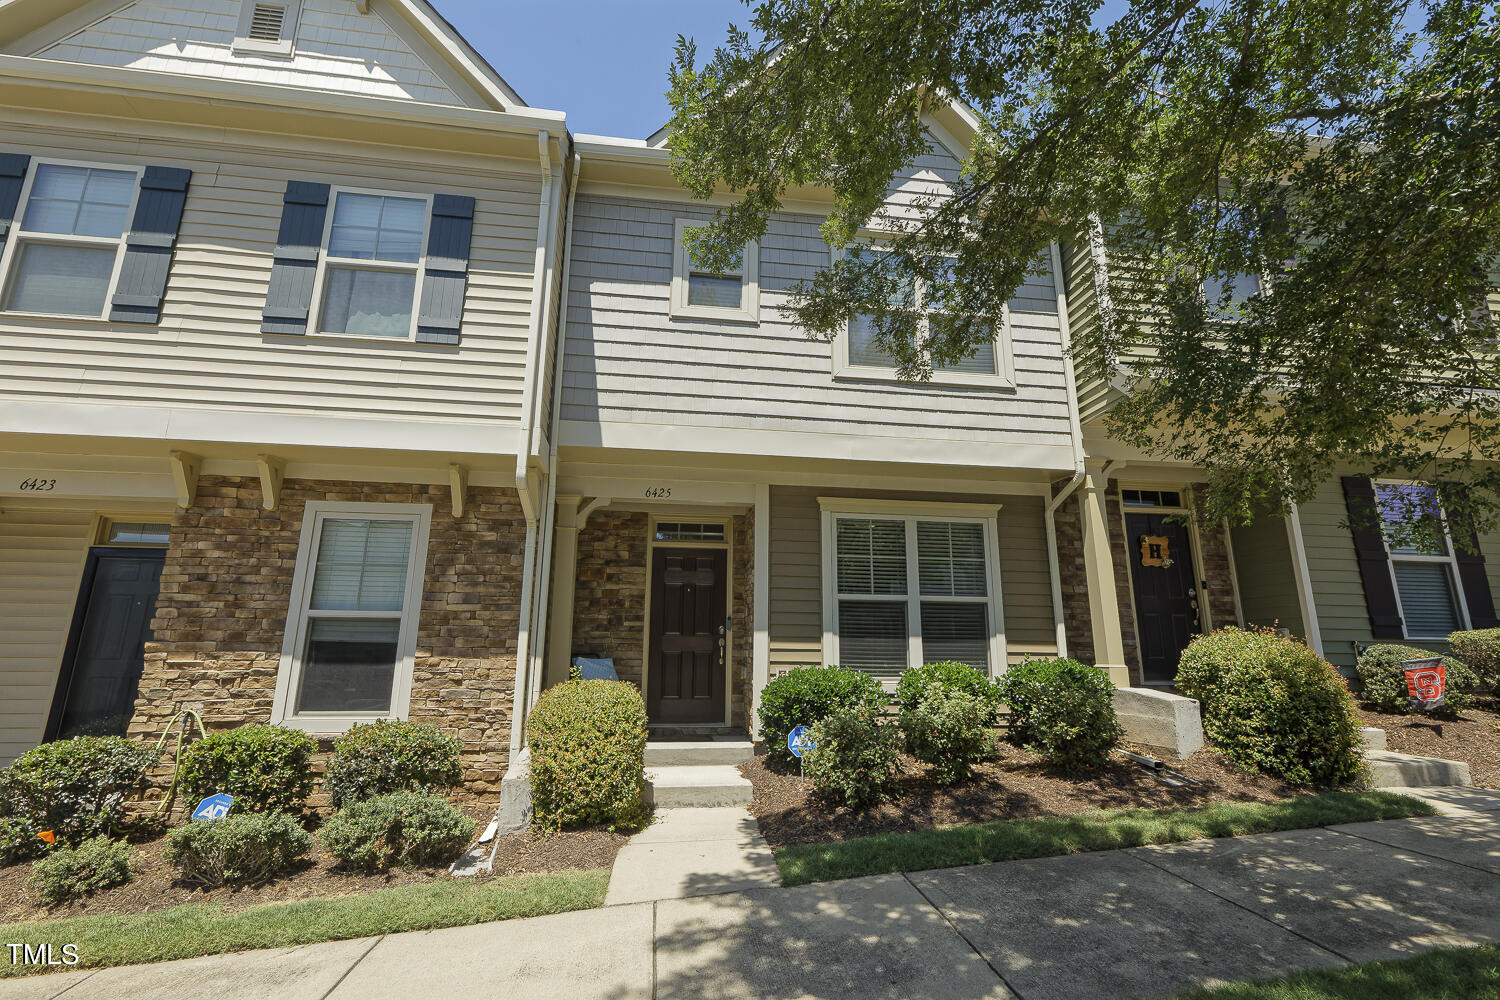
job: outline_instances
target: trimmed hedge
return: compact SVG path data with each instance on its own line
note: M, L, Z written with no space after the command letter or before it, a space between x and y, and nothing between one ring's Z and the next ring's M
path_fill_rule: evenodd
M183 879L210 888L228 885L257 885L290 868L312 848L314 838L291 816L283 812L235 813L215 821L193 821L168 833L164 859L178 870Z
M300 812L304 807L313 785L312 760L317 744L308 734L287 727L257 724L213 733L187 747L182 753L179 780L182 792L193 800L223 791L235 798L235 810L241 812Z
M1434 714L1452 715L1471 705L1473 701L1472 693L1480 682L1465 664L1454 658L1417 648L1396 644L1378 644L1367 647L1359 658L1356 669L1363 688L1358 698L1376 711L1409 715L1412 711L1402 661L1440 657L1445 667L1446 704Z
M1300 643L1268 629L1245 630L1226 628L1195 638L1183 653L1176 681L1179 690L1200 702L1205 734L1231 761L1295 784L1341 785L1357 781L1362 776L1361 727L1349 690L1338 670Z
M595 825L616 829L638 829L648 816L644 795L644 753L647 737L645 705L635 685L609 680L573 680L555 686L542 694L528 719L528 743L531 753L531 780L535 828L544 831Z
M1452 655L1465 663L1476 675L1481 686L1496 696L1500 696L1500 627L1478 630L1456 631L1447 638Z
M812 726L810 736L815 746L803 759L807 775L819 795L859 810L891 798L899 769L900 737L895 726L882 723L875 709L862 705L839 708Z
M160 759L158 750L121 737L81 737L45 743L19 756L0 776L0 814L14 819L0 836L0 852L25 857L27 851L14 846L29 822L32 831L53 830L61 842L72 843L113 832L123 818L123 802L141 786L149 769Z
M1011 709L1009 740L1068 770L1092 769L1103 765L1123 734L1113 707L1114 686L1103 671L1068 658L1028 660L1012 668L997 681L1002 696Z
M939 661L903 671L897 684L896 701L903 712L913 710L921 704L929 692L935 689L944 692L961 691L981 700L989 708L985 725L994 725L1002 701L997 685L983 671L964 663L953 661Z
M461 741L431 725L400 721L379 721L372 724L356 725L335 740L332 753L326 765L324 784L334 804L340 805L398 791L431 792L454 787L461 782L463 774L460 762Z
M99 836L85 840L76 847L60 846L35 862L27 884L50 904L56 904L128 882L132 877L129 847L126 843Z
M397 792L354 803L325 822L320 832L325 850L346 867L367 871L379 871L398 865L405 866L449 864L467 846L476 829L476 823L439 796L408 792Z
M952 785L973 776L973 765L994 755L995 743L990 724L995 708L987 698L958 687L946 688L934 681L912 707L901 712L901 726L908 752L917 759L930 765L933 778L941 785Z
M788 734L798 725L814 726L841 709L866 709L877 711L887 706L888 697L877 680L865 673L840 666L817 667L811 666L792 669L769 681L762 690L759 714L768 760L793 766L797 761L786 746Z

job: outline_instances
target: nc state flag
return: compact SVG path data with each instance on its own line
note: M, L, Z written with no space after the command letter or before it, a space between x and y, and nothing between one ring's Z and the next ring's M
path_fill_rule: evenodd
M1445 704L1445 668L1440 657L1427 659L1404 661L1403 664L1410 704L1413 709L1429 712Z

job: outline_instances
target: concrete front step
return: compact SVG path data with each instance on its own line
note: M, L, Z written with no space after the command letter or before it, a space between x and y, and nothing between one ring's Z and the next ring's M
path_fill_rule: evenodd
M648 741L645 751L645 764L647 768L678 766L709 765L736 765L754 758L754 746L749 740L727 739L686 741Z
M657 809L701 807L738 806L748 805L752 798L752 785L734 766L726 764L697 764L646 767L647 801Z
M1364 756L1370 771L1370 785L1376 788L1392 788L1452 786L1472 786L1469 764L1465 762L1397 753L1380 750L1367 750Z

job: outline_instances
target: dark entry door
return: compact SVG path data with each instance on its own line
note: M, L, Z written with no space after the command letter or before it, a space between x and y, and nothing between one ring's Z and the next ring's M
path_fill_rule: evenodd
M648 718L655 723L688 724L722 723L725 716L727 554L726 550L657 548L652 559L652 595L647 698Z
M151 637L151 624L159 591L164 553L158 550L95 549L91 552L85 570L78 607L50 720L49 737L60 739L75 735L123 735L130 720L143 665L143 646Z
M1190 536L1186 525L1169 519L1170 515L1150 513L1129 513L1126 518L1143 677L1146 682L1171 682L1175 677L1181 654L1194 634L1199 631L1199 619Z

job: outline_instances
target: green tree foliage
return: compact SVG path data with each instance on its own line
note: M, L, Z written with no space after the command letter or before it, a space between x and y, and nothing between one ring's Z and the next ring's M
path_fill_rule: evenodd
M1474 0L1338 2L1331 0L1135 0L1111 23L1092 0L758 0L748 29L734 29L704 66L681 38L670 78L672 167L679 181L700 198L724 188L741 194L690 247L705 266L724 265L794 190L831 189L835 205L822 231L830 244L845 248L867 227L893 230L888 256L848 255L794 292L795 317L811 336L833 338L855 311L872 315L878 339L910 380L969 354L1053 242L1106 249L1115 272L1134 276L1087 342L1075 345L1082 375L1104 371L1133 342L1148 347L1129 367L1134 391L1113 413L1115 433L1159 456L1203 465L1211 487L1201 511L1211 524L1302 501L1343 462L1440 485L1458 538L1498 522L1500 468L1476 463L1500 453L1500 369L1495 350L1499 293L1484 301L1500 261L1500 10ZM926 149L922 114L949 97L974 111L976 135L951 198L930 200L919 222L877 218L892 175ZM951 317L922 336L924 304L913 300L915 277ZM1264 293L1248 294L1244 272L1272 278Z

